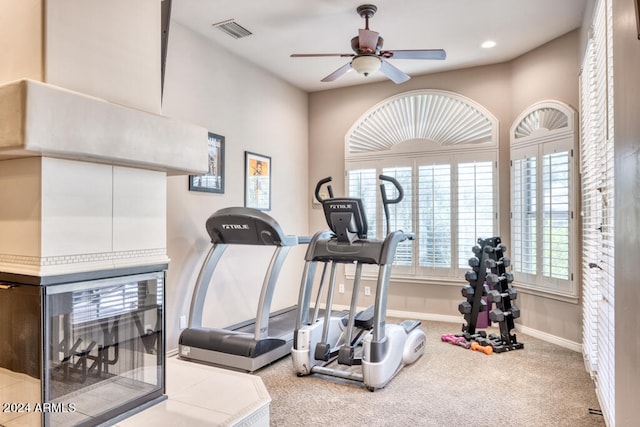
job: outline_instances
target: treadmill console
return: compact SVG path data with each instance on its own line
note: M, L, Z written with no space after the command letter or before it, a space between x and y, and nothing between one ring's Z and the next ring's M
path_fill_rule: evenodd
M217 211L208 218L206 222L206 230L210 237L213 244L233 244L256 245L279 246L289 246L297 244L297 238L294 236L288 236L284 234L280 226L273 218L259 210L250 208L238 207L232 207Z

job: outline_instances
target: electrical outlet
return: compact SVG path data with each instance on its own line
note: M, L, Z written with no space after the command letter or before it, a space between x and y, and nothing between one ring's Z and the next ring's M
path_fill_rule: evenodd
M187 327L187 319L185 315L181 315L179 319L179 325L180 329L186 329Z
M342 282L341 284L340 282L338 291L340 294L344 294L345 292L345 286Z
M370 286L365 286L364 289L364 295L366 296L370 296L371 294L371 290Z

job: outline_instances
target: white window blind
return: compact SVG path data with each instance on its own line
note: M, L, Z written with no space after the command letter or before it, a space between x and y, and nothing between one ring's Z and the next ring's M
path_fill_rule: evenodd
M393 272L397 275L420 277L460 277L468 267L468 259L472 254L471 249L479 237L493 236L497 230L496 208L497 204L495 170L495 160L468 162L469 155L448 155L438 157L380 160L376 169L368 168L358 169L359 165L356 161L349 165L352 169L347 172L349 196L361 198L366 205L367 215L377 215L375 221L368 222L378 224L376 238L383 239L387 232L381 199L371 196L375 191L379 192L377 176L381 173L396 178L404 190L404 200L396 205L389 205L391 229L415 233L415 241L405 241L399 245L395 256ZM386 187L390 200L397 196L390 183ZM495 154L485 154L478 157L495 158ZM397 165L403 162L407 165Z
M527 157L513 160L512 187L513 191L512 200L512 241L513 249L510 254L513 258L514 271L528 275L535 275L537 270L537 193L537 157Z
M542 168L543 172L542 182L543 186L543 203L544 215L542 224L543 230L543 275L547 277L569 280L569 262L570 258L569 247L569 217L570 213L569 190L569 152L563 152L544 155Z
M350 197L360 198L363 202L368 225L367 234L367 238L375 238L377 233L377 217L376 213L377 191L378 191L376 169L368 168L367 169L355 170L349 171L348 180L348 193Z
M468 259L472 253L471 248L476 244L478 237L492 237L495 229L495 216L494 203L495 199L493 174L494 162L474 162L458 164L457 188L458 197L456 209L458 226L457 230L458 268L468 268Z
M404 166L405 167L383 168L382 173L396 179L403 188L404 196L400 203L388 205L390 220L390 230L385 229L379 236L386 236L390 231L399 230L411 233L413 232L413 204L412 167ZM406 240L398 245L394 260L394 265L407 267L411 267L413 263L413 244L411 240ZM388 199L395 199L398 195L392 183L385 183L385 188ZM383 216L384 223L386 228L386 221Z
M418 222L419 266L429 268L450 268L452 255L450 247L452 240L452 214L451 195L452 191L451 182L451 165L446 164L438 165L421 165L418 170L418 207L419 211Z
M614 288L615 284L614 265L614 198L613 117L612 0L598 0L595 5L592 37L588 42L581 75L582 144L581 149L583 237L583 351L586 362L596 382L596 390L608 425L615 425L615 345Z

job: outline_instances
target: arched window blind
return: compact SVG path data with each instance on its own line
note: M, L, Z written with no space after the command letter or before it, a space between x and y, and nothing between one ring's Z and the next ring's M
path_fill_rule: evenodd
M404 242L398 249L393 272L395 276L423 278L433 277L459 279L468 267L467 261L472 255L471 249L479 236L493 235L498 232L497 199L498 121L487 109L472 100L456 93L438 90L419 90L402 93L384 100L366 111L353 125L345 137L345 152L348 195L362 198L366 207L371 236L381 238L386 234L376 178L381 173L395 177L404 186L405 198L401 204L391 206L391 228L416 233L416 241Z

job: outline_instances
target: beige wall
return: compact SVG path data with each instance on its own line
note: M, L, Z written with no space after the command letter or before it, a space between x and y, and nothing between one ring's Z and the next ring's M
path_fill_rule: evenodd
M43 9L42 0L0 0L0 49L1 54L0 60L0 82L4 82L27 78L40 81L43 79L43 59L42 42L43 38L42 23L42 14Z
M167 350L177 348L180 315L188 315L192 290L202 261L211 244L205 230L205 220L217 209L232 206L244 206L244 152L249 151L272 157L272 210L268 213L278 221L286 234L306 235L308 230L308 161L308 95L260 69L214 45L177 23L171 22L163 103L163 114L203 126L226 138L225 194L189 192L187 176L169 177L168 182L168 252L171 259L167 279ZM205 326L222 327L254 316L265 266L271 253L256 247L228 249L214 278L215 294L210 293L204 318ZM296 303L303 261L304 247L298 247L290 253L275 295L273 308L282 308Z
M615 419L616 426L632 426L638 423L637 406L638 398L637 393L640 376L638 365L640 358L640 341L637 336L640 329L640 265L637 260L640 249L640 121L638 117L640 110L640 86L637 78L640 73L640 41L637 37L638 31L634 0L613 0L614 91L615 137L615 273Z
M344 186L344 137L348 130L361 115L375 104L395 94L418 89L441 89L461 94L484 106L499 120L500 156L499 168L500 235L509 247L509 130L514 119L531 104L548 99L557 99L575 107L578 103L578 72L579 32L574 31L508 63L414 77L403 85L385 82L319 92L310 94L309 129L309 195L319 179L331 175L334 179L334 188L342 193ZM552 300L529 294L522 296L520 303L522 314L520 324L573 343L581 343L581 305ZM458 286L400 283L391 283L388 309L421 313L432 316L460 316L456 307L461 300L460 289L463 283L462 277ZM326 227L321 209L317 206L311 208L310 225L312 231ZM336 299L338 304L347 304L348 292ZM362 305L370 301L361 295Z
M42 0L45 4L45 53L44 76L47 83L153 113L160 113L161 86L160 77L161 20L159 0L111 0L107 2L99 0Z
M112 0L108 2L96 0L0 0L0 53L0 83L27 78L48 83L74 91L101 98L116 103L155 113L160 113L160 35L160 0Z

